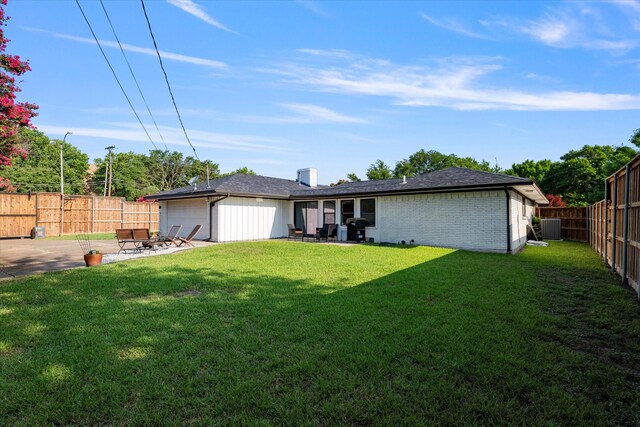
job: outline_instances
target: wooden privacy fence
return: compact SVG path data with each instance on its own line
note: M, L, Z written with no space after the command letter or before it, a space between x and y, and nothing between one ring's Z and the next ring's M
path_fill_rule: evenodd
M572 207L568 208L550 207L537 208L536 214L542 218L557 218L561 219L561 235L562 239L576 241L585 242L589 242L589 234L587 220L587 207Z
M159 212L158 203L128 202L119 197L61 195L60 193L0 193L0 238L29 236L33 227L38 226L45 226L45 232L47 236L82 233L107 233L114 232L118 228L148 228L154 231L158 230Z
M616 272L620 274L623 282L628 284L637 292L640 300L640 158L640 154L613 175L608 178L605 184L605 199L593 205L588 208L590 244L595 251L602 256L606 263Z

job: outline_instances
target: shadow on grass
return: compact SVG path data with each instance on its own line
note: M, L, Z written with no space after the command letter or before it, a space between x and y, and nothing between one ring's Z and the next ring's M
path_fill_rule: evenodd
M537 259L458 251L360 283L347 281L354 271L337 272L321 268L311 271L283 259L281 269L299 269L299 274L263 274L254 259L269 248L249 245L232 249L247 257L243 267L217 261L193 263L191 269L177 259L171 266L163 269L142 262L117 264L95 269L47 275L0 289L0 394L0 411L9 423L141 424L146 423L265 423L318 424L425 423L467 424L474 423L516 423L524 419L545 423L634 423L639 415L627 410L629 401L638 401L640 394L625 372L562 344L562 325L565 315L547 311L548 286L536 282L543 267ZM349 268L366 268L367 253ZM213 257L225 249L209 250Z

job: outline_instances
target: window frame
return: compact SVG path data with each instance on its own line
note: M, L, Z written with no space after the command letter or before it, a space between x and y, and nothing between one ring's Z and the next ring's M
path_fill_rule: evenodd
M323 205L322 214L323 225L328 224L336 224L336 201L334 200L325 200L327 201L323 201ZM327 204L333 204L333 212L327 212ZM333 215L333 221L328 223L327 219L327 215Z
M346 225L346 219L350 218L355 217L355 200L353 199L347 199L345 200L340 200L340 225ZM345 212L344 207L345 203L351 203L352 207L349 218L345 218Z
M376 212L377 208L376 203L376 199L374 198L368 198L364 199L360 199L360 217L367 219L368 225L366 226L371 227L375 227L376 225ZM363 208L363 202L372 202L373 210L373 212L365 212ZM370 221L368 217L364 215L373 215L373 221Z

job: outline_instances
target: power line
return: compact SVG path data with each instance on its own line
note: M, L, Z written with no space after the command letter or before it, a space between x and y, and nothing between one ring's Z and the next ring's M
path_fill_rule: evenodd
M160 54L158 48L147 13L144 2L144 0L140 0L142 5L143 12L148 25L148 27L159 62L173 103L176 112L181 126L187 141L189 145L192 149L196 158L196 159L200 160L198 156L195 148L192 144L189 138L184 125L175 100L163 62Z
M79 2L79 0L75 0L77 5L79 8L103 56L109 67L121 90L133 112L153 146L157 150L158 148L149 134L132 104L115 72L98 39L92 27Z
M145 97L143 93L133 70L130 64L112 23L102 0L100 0L101 5L107 19L112 30L114 36L120 49L126 63L136 85L142 99L152 120L159 135L166 149L168 150L168 148L162 134L152 113Z

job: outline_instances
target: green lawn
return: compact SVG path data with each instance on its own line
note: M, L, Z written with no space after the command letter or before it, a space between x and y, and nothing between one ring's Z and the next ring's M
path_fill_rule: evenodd
M585 244L554 243L548 248L530 247L518 256L486 254L422 247L343 246L271 241L220 245L160 257L45 275L0 285L0 425L87 424L95 425L214 424L455 424L640 424L640 309L629 290L617 285L617 280Z

